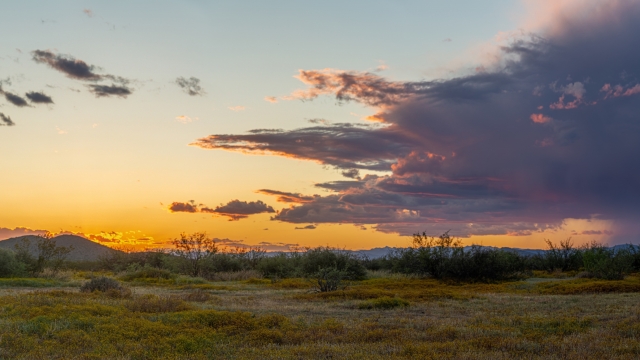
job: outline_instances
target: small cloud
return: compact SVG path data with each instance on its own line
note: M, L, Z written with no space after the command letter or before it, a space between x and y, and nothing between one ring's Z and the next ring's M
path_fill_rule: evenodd
M360 178L358 169L349 169L341 172L341 174L345 177L359 180Z
M92 126L92 128L97 128L99 125L96 123L95 122Z
M6 100L13 104L14 105L20 107L24 107L29 106L26 100L23 98L17 95L7 92L0 90L1 93L4 93Z
M270 230L268 228L264 228L263 230Z
M295 227L295 230L311 230L316 229L316 226L311 224L303 227Z
M543 124L546 123L551 122L549 121L554 120L550 117L546 116L542 114L531 114L530 119L535 123Z
M383 61L380 61L380 65L376 67L374 71L379 72L383 71L388 69L388 65Z
M11 118L2 113L0 113L0 119L2 122L1 124L0 122L0 126L15 126L15 123L13 122Z
M91 92L95 94L96 97L105 97L116 96L120 97L125 98L132 93L130 89L125 86L118 86L112 84L111 86L105 85L88 85Z
M245 109L245 107L243 106L236 106L232 107L229 107L227 108L233 111L239 112L240 111L244 111Z
M63 135L68 133L67 131L63 130L56 126L57 133L61 135Z
M331 123L329 120L317 118L315 118L313 119L306 120L310 123L317 124L327 125L330 125Z
M183 212L194 213L199 211L198 206L193 200L189 200L191 201L183 203L181 202L174 202L169 205L168 210L171 212Z
M443 39L443 42L452 42L452 39L450 38L447 38Z
M264 100L271 103L277 103L278 101L277 97L273 96L265 96Z
M83 9L83 13L89 17L90 17L90 18L94 16L94 14L92 10L90 9L85 9L87 8Z
M52 99L52 98L41 92L29 92L24 95L33 103L42 104L52 104L54 103Z
M174 82L180 87L181 87L184 92L191 96L201 96L207 93L204 90L200 85L200 79L193 77L191 77L188 79L184 77L178 77Z
M175 119L179 122L184 124L191 123L193 121L190 117L183 115L179 116L178 115Z
M80 80L89 80L93 81L102 79L102 76L95 73L94 74L95 66L89 65L83 61L72 57L68 55L54 54L53 52L46 50L36 50L32 52L33 56L33 60L37 63L41 63L49 65L50 67L67 75L68 77Z

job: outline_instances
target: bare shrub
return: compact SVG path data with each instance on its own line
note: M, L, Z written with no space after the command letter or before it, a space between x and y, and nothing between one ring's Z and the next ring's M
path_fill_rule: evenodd
M213 299L215 297L210 294L210 293L205 291L201 289L195 289L197 290L182 295L182 299L185 301L196 302L206 302Z
M256 270L240 270L242 271L226 272L220 272L207 276L208 280L213 281L242 281L252 279L258 279L262 278L262 274Z

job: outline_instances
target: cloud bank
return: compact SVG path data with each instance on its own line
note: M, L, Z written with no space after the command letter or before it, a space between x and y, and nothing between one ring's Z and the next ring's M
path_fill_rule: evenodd
M623 224L635 221L640 213L640 128L638 121L640 110L640 48L634 45L640 32L640 1L612 1L595 3L586 8L575 6L550 20L544 31L519 36L500 49L499 57L492 66L479 67L475 73L448 79L409 82L393 81L372 73L331 69L300 71L297 78L308 86L283 99L312 100L323 95L332 96L339 102L354 101L376 109L378 114L370 119L380 123L369 125L339 124L305 127L291 130L257 129L245 134L217 134L198 139L193 145L203 148L282 156L312 161L337 168L356 180L319 184L319 188L334 191L324 196L290 194L285 191L262 190L291 205L274 216L274 220L296 223L339 223L376 224L376 230L404 234L425 230L436 233L452 229L453 234L461 236L491 234L523 235L560 225L563 219L600 217ZM386 171L386 175L367 176L358 181L356 170ZM636 240L640 234L615 232L616 236L628 236L624 241Z

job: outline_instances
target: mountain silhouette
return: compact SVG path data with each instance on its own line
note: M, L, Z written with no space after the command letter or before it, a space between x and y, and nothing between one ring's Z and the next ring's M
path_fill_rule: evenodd
M94 261L107 256L120 252L119 251L97 243L76 235L61 235L53 238L51 240L55 241L57 246L72 247L74 248L65 259L71 261ZM35 255L36 253L36 245L40 237L33 235L28 235L8 239L0 241L0 248L15 250L15 245L21 243L22 239L27 238L30 240L31 245L30 252Z

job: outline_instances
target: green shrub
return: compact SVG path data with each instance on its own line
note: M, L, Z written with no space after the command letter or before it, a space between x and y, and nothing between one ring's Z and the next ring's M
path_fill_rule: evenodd
M122 290L123 288L121 284L117 280L110 278L102 276L103 277L98 277L90 280L82 285L80 289L81 292L92 292L97 291L102 292L106 292L110 290Z
M149 266L145 266L137 269L132 269L119 278L125 281L133 281L139 279L163 279L167 280L172 279L176 279L177 275L170 272L170 271Z
M616 250L612 248L608 248L596 243L592 243L582 254L583 264L588 277L600 278L610 280L621 280L632 268L634 258L630 249L620 249Z
M12 251L4 249L0 249L0 278L6 277L10 277L19 276L23 275L25 271L24 265L17 260L14 253Z
M385 296L378 298L369 300L361 302L358 306L359 309L391 309L401 307L409 307L409 302L403 299L394 297Z

